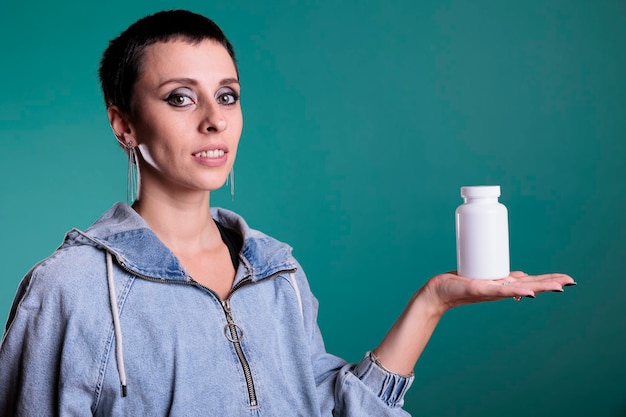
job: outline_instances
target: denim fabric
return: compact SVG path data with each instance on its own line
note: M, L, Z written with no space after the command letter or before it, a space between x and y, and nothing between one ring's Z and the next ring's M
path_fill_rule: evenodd
M174 256L130 207L119 202L84 232L72 229L56 252L33 268L20 284L0 347L0 416L235 416L309 417L318 416L407 416L402 408L404 394L413 380L385 372L366 355L359 364L350 364L326 352L316 320L318 305L301 267L292 256L290 247L248 227L241 217L224 209L212 209L212 215L221 223L242 233L244 240L234 289L227 302L220 300L212 291L195 283ZM119 359L107 283L106 252L113 254L114 297L119 313L123 350L123 361L128 387L127 397L121 395ZM294 274L298 289L289 279ZM251 377L246 381L246 366Z

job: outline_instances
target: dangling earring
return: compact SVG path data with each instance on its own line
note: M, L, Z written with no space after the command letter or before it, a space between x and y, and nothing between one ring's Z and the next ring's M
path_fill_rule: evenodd
M231 196L231 200L234 201L234 167L232 167L230 172L229 175L230 188Z
M111 125L111 129L112 129L118 142L126 151L128 155L127 182L127 203L130 207L139 197L141 180L137 152L137 148L133 146L131 140L126 143L123 142L123 136L119 135Z
M130 142L126 146L128 153L128 162L127 185L127 201L128 205L132 205L139 197L140 192L141 180L137 152L137 148L132 146Z

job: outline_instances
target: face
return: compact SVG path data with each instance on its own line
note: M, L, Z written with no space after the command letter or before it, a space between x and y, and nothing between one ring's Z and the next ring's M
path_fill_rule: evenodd
M143 192L160 191L170 194L192 191L211 191L223 185L233 165L242 128L242 113L239 100L240 88L234 63L225 48L212 40L206 40L194 45L183 41L160 42L146 47L141 71L133 90L132 115L124 118L127 125L122 127L124 144L131 140L139 150ZM110 110L109 114L115 131L121 130L115 124Z

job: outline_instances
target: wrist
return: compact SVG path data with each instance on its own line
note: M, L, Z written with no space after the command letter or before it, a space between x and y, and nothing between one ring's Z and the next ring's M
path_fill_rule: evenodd
M374 364L387 373L389 373L397 375L403 378L410 378L414 376L414 372L412 370L408 373L404 374L399 374L390 369L386 368L384 364L380 361L374 349L366 354L366 357Z
M438 275L432 278L422 287L415 293L410 302L410 309L419 309L422 316L438 321L451 307L447 304L438 296L437 289L437 285Z
M380 345L373 351L381 367L397 375L410 375L416 363L438 323L441 317L447 309L431 292L428 286L424 286L413 295L406 308L387 334Z

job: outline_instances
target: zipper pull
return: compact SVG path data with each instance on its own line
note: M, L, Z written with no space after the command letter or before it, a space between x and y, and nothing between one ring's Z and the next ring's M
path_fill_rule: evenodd
M230 342L235 343L239 343L242 339L244 335L243 329L239 325L235 323L231 313L231 308L230 303L228 299L222 301L222 305L225 311L227 323L224 327L224 332L225 336Z

